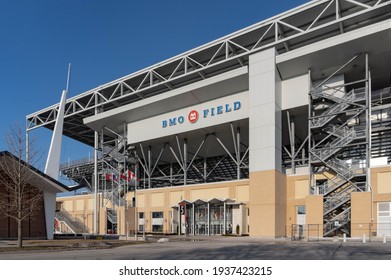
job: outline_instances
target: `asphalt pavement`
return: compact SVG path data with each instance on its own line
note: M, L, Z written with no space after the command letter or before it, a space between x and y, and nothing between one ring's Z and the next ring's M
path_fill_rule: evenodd
M384 243L379 240L363 243L358 240L349 240L345 243L340 240L326 240L310 242L306 241L292 241L288 239L281 239L245 237L224 237L220 236L208 237L176 237L163 238L157 237L150 237L147 243L139 243L111 248L83 246L80 242L80 249L64 250L47 250L37 251L33 250L20 252L0 252L0 260L391 260L391 242ZM0 246L4 245L7 241L1 241Z

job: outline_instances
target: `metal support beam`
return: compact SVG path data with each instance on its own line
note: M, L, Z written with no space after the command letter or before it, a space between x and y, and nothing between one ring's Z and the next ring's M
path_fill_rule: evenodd
M217 140L220 145L230 157L237 166L237 179L240 179L240 167L242 162L240 156L240 128L237 128L236 138L235 136L233 128L233 124L231 122L231 129L234 147L235 149L236 158L231 154L227 148L220 139L220 138L215 135L216 140Z
M237 167L237 179L239 180L241 177L240 167L241 163L240 146L241 146L240 133L240 129L238 126L236 136L236 142L237 146L236 151L236 155L237 163L236 161Z
M210 233L210 202L207 202L207 234L209 237Z
M224 201L224 209L223 224L223 233L226 234L227 234L227 225L226 227L227 219L227 208L226 201Z
M183 185L187 186L187 169L188 171L187 162L187 140L185 137L183 147L184 152L183 150L183 166L184 176L184 180Z
M192 165L195 159L198 155L199 153L206 141L209 136L210 135L206 135L203 140L199 146L197 150L193 156L193 157L187 167L186 170L190 170L189 169Z
M368 52L365 56L366 84L365 82L366 92L366 108L367 106L366 115L366 122L367 126L366 137L367 146L366 151L366 169L367 167L366 174L367 178L366 183L366 189L367 191L371 191L371 172L370 165L372 149L372 129L371 114L372 116L371 107L372 107L371 100L371 81L369 63L369 57Z
M295 127L293 119L291 120L289 111L287 111L288 130L289 134L290 146L291 150L290 152L291 160L291 164L292 174L296 174L295 165L295 156L293 155L297 154L295 152Z
M152 154L151 150L151 146L148 146L148 164L147 162L148 168L148 188L151 188L152 187L151 182L151 176L152 178L151 169L151 156L152 158L151 152Z
M94 200L93 204L94 208L94 213L93 232L94 234L98 234L98 206L97 197L99 185L98 164L98 158L99 140L99 136L97 131L94 132L95 136L94 155Z

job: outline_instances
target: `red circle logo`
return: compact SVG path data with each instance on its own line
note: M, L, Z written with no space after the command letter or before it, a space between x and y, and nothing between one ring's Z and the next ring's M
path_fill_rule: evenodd
M192 123L194 123L198 121L199 115L198 111L194 110L193 110L189 113L188 118L188 120Z

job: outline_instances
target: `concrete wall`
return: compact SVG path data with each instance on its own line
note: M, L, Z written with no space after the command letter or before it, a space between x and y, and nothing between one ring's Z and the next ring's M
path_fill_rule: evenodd
M253 236L278 237L285 236L286 216L286 176L283 174L275 170L255 172L250 173L250 235Z
M287 190L286 188L287 196L287 206L286 233L288 237L291 233L291 228L292 224L297 224L297 206L306 205L306 198L308 195L308 175L303 175L297 176L293 175L291 176L287 176ZM303 191L303 186L306 186L306 192Z
M286 176L281 173L281 122L282 92L281 80L276 67L275 59L276 53L273 48L250 56L249 65L249 95L250 103L249 126L250 166L250 236L285 236L286 209Z
M249 108L248 93L247 91L242 93L226 96L218 99L203 103L194 105L183 109L174 111L128 124L128 143L137 143L170 135L173 135L199 129L248 118ZM198 118L196 121L190 121L190 113L196 111ZM133 132L137 130L137 134Z
M310 237L322 237L323 235L323 195L313 195L311 196L307 196L306 199L306 220L307 226L310 225L309 236Z
M137 213L145 213L145 226L146 232L152 232L152 212L163 212L163 233L175 233L178 216L176 208L181 200L192 200L201 199L208 200L214 198L226 199L229 198L237 202L242 202L237 211L237 221L240 225L241 230L240 234L247 234L247 210L246 205L249 199L249 180L242 180L209 184L194 185L183 187L175 187L155 189L139 190L136 193L136 199ZM92 233L93 210L93 195L82 195L71 197L61 197L57 198L57 207L63 211L67 211L72 217L80 221L84 221L87 231ZM133 207L126 208L117 206L118 214L118 234L124 235L127 231L130 234L134 233L134 226L138 227L139 221L138 216L135 223L135 211ZM108 202L99 208L99 234L107 234L107 209L114 207ZM131 202L134 194L130 192L127 197L127 201Z
M365 234L368 238L375 229L371 229L372 220L371 213L372 215L371 209L372 205L371 200L371 192L353 192L351 195L351 237L361 237Z
M284 110L292 108L299 107L304 105L308 105L308 94L310 90L309 85L309 79L308 74L304 74L306 75L302 75L282 81L282 105L281 109Z
M249 99L250 105L249 122L250 172L269 170L277 170L281 171L281 81L275 63L275 49L270 49L250 56L249 67Z
M249 195L249 180L243 180L206 184L154 189L138 190L136 196L137 212L145 212L145 226L146 232L152 232L152 212L163 212L163 233L175 233L178 219L177 209L172 207L178 207L178 203L183 200L193 201L197 199L209 200L214 198L225 199L232 199L237 202L248 203ZM246 217L241 217L237 216L237 218L241 228L241 234L247 234L247 224ZM241 213L246 213L245 209L238 211Z

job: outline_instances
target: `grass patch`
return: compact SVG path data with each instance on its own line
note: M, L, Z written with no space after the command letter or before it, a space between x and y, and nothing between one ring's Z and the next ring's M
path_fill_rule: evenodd
M21 248L16 247L16 245L11 245L3 247L0 247L0 253L30 252L43 251L58 251L81 250L106 249L113 248L130 245L143 244L147 242L141 241L131 241L109 240L48 240L44 241L40 240L41 241L26 241L23 247Z

